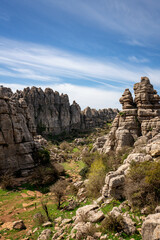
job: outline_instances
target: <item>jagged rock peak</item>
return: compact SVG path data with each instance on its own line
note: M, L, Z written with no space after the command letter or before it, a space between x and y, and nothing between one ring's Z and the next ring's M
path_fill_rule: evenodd
M1 85L0 88L0 98L10 98L13 94L12 90L10 88L4 87Z
M137 107L137 108L150 109L150 108L155 109L160 109L160 96L158 95L156 90L154 90L153 86L150 82L150 80L146 77L142 77L140 83L136 83L134 86L134 90L135 96L134 102L136 103Z
M128 109L133 108L134 103L133 102L133 98L131 93L129 89L125 89L125 90L122 96L119 101L120 101L121 105L122 103L122 108L124 109Z
M147 77L142 77L140 82L135 84L134 87L135 99L133 100L131 93L128 88L125 90L121 98L120 97L120 102L122 105L123 110L116 116L112 125L112 128L105 141L100 144L98 139L94 146L95 151L97 149L102 152L106 153L112 150L119 151L125 146L133 146L134 143L139 136L146 136L150 138L154 136L160 132L160 98L150 81ZM103 147L100 148L99 146L102 146L103 143Z

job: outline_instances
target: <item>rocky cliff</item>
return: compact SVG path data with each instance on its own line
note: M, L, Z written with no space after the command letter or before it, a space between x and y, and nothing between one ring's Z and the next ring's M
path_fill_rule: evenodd
M43 133L47 134L50 133L54 135L59 134L65 132L69 132L72 130L76 130L89 129L95 127L100 127L104 125L108 121L112 121L115 117L118 111L117 109L107 109L99 110L91 109L88 107L82 112L79 105L74 101L72 105L70 105L68 96L65 94L60 94L48 88L44 91L40 88L33 87L31 88L26 88L22 91L18 91L14 94L14 98L19 99L24 99L27 105L35 127L38 133Z
M39 164L35 158L35 153L40 146L40 143L34 141L34 137L38 133L52 134L53 135L74 130L87 129L98 126L101 126L115 117L117 110L108 109L100 110L99 111L88 108L82 112L78 104L74 101L71 106L69 102L68 96L63 94L61 95L48 88L44 91L40 88L33 87L24 89L23 91L17 91L14 95L11 90L11 89L0 86L0 173L4 173L8 171L16 173L22 176L27 176L30 171Z
M13 92L8 88L0 87L0 171L1 173L5 172L9 170L13 172L21 172L21 175L27 175L28 171L36 166L36 164L32 156L34 152L37 148L37 146L33 139L33 134L35 134L35 129L25 101L23 99L19 99L19 101L12 99Z
M122 111L118 113L112 124L112 128L109 134L103 138L97 140L94 146L94 150L98 149L101 153L102 152L106 153L112 150L119 151L122 147L127 146L132 146L139 136L145 136L149 139L155 136L160 130L160 98L156 91L151 84L147 77L142 77L140 83L136 83L134 86L134 92L135 96L134 101L130 91L127 88L120 99L120 103L122 104Z

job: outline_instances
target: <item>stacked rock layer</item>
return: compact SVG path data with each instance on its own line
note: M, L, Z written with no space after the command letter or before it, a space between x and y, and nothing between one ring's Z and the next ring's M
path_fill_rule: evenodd
M13 97L17 99L23 98L27 104L31 117L32 115L32 120L39 133L50 133L54 135L63 133L64 132L68 132L72 130L76 130L89 129L95 127L100 127L104 125L108 121L112 121L115 117L118 111L117 109L107 109L99 110L91 109L88 107L82 112L79 105L74 101L72 105L70 105L68 96L65 94L60 94L48 88L44 91L40 88L33 87L31 88L26 88L22 91L18 91Z
M7 172L5 171L16 172L21 171L21 175L27 174L29 170L35 167L36 165L32 156L33 152L36 151L37 147L33 139L33 134L35 133L35 129L26 104L21 98L19 101L13 100L11 99L12 93L10 89L1 87L0 90L0 172Z
M160 98L156 91L151 84L147 77L142 77L141 82L134 85L134 91L135 97L134 101L130 91L127 88L120 99L120 103L122 104L122 111L118 113L115 119L114 119L110 133L105 137L105 141L102 143L101 139L97 139L97 141L94 146L94 150L98 150L101 152L107 153L112 150L119 151L125 146L132 146L139 136L146 136L150 138L154 136L160 132Z

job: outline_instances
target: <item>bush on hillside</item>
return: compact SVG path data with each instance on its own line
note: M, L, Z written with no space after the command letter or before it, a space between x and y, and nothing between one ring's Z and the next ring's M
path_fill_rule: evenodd
M51 185L50 191L54 193L57 205L57 208L60 209L63 202L64 198L66 194L67 182L64 180L58 180L52 187Z
M2 174L0 178L0 185L2 189L7 190L12 189L14 186L14 179L11 173L7 172L3 174Z
M33 157L33 158L35 161L36 162L42 165L45 165L49 163L50 161L50 155L49 151L45 148L42 148L34 152Z
M67 141L63 141L59 146L60 149L65 151L68 152L72 151L72 147L70 145Z
M106 230L113 232L119 232L123 231L124 224L123 221L123 217L121 215L117 217L115 217L111 215L108 214L102 222L101 227L101 231L104 233L106 233Z
M31 182L34 185L40 187L38 186L43 186L47 185L45 186L52 184L57 180L59 176L57 170L51 165L46 165L48 166L43 167L45 166L40 166L35 169L32 175Z
M86 164L86 167L81 170L79 174L81 175L83 179L85 179L94 161L102 161L104 166L105 166L105 170L104 173L106 173L110 171L114 171L118 169L118 168L128 156L131 151L131 148L125 147L123 149L117 153L116 153L113 151L111 151L107 154L101 154L97 152L92 153L88 152L84 154L83 155L82 161Z
M127 176L126 180L125 189L126 197L135 209L136 208L142 208L147 207L149 212L152 212L157 204L160 202L160 160L156 162L149 162L137 163L133 162L131 166L130 171Z
M87 188L87 192L89 196L95 198L93 197L98 197L100 194L101 189L104 184L105 175L106 171L105 170L105 166L101 158L97 159L91 164L91 165L88 176Z

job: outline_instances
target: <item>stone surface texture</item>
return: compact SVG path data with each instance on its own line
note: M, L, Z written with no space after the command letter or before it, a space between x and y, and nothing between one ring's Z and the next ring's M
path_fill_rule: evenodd
M113 150L117 152L126 146L133 146L134 142L141 136L145 136L150 139L160 132L160 98L147 77L142 77L140 83L136 83L134 86L134 92L135 96L134 101L130 91L127 88L120 99L120 103L122 104L122 111L118 113L116 117L113 122L112 127L110 132L105 138L106 142L104 139L98 139L94 145L94 150L98 150L101 152L107 153ZM153 154L157 154L155 151Z
M142 228L142 239L145 240L159 240L160 238L160 213L155 213L157 214L152 214L148 215L143 223Z
M66 94L60 94L48 88L44 91L40 88L33 87L31 88L26 88L22 91L18 91L13 94L11 89L1 86L0 87L0 173L7 173L5 172L17 173L21 176L27 177L30 172L39 164L34 159L35 154L34 154L41 145L46 146L46 140L37 134L51 134L53 135L76 130L86 129L102 125L108 121L113 120L118 110L106 109L98 111L88 108L82 112L78 104L74 101L72 105L70 105L68 97Z
M16 172L20 171L21 175L26 174L32 169L36 166L36 164L32 156L34 151L37 149L38 145L34 141L33 136L35 133L35 128L26 103L24 99L16 100L12 99L13 94L9 88L0 87L0 172L2 173L7 171Z
M18 91L14 94L14 98L20 99L24 99L27 104L33 122L35 127L40 134L44 133L48 134L49 133L53 135L71 131L72 130L90 129L90 128L103 126L107 121L112 121L115 117L118 111L117 109L110 109L97 110L87 107L83 112L79 106L74 100L72 105L70 105L68 96L65 94L60 94L52 89L48 88L44 91L40 88L33 87L31 88L26 88L22 91Z

